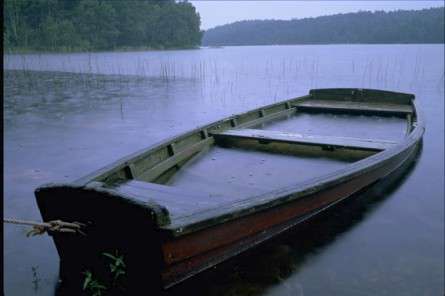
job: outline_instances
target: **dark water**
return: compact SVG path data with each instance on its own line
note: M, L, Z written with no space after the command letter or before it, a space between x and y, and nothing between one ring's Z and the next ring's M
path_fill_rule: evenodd
M41 219L32 193L35 187L46 182L71 181L130 153L170 136L225 116L291 97L307 94L310 88L325 87L355 87L384 89L414 93L426 118L426 129L423 148L417 163L397 186L387 189L378 186L367 196L305 224L288 234L169 291L170 295L180 295L186 291L198 295L442 295L444 291L444 72L443 45L331 45L327 46L282 46L236 47L180 51L4 56L5 69L4 88L4 185L4 216L35 220ZM6 295L54 295L57 280L58 257L50 237L25 238L26 229L18 226L4 225L4 278Z

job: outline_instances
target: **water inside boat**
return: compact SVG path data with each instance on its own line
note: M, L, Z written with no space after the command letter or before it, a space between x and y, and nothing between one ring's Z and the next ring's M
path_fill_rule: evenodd
M177 187L191 189L197 189L230 193L232 195L242 195L246 193L261 193L282 187L296 182L300 182L335 170L356 160L355 158L345 158L341 159L323 156L309 156L295 154L269 153L251 149L242 149L235 147L221 147L215 146L204 154L194 159L181 168L166 184ZM297 113L297 114L284 117L257 126L253 126L252 129L286 132L310 135L348 137L397 141L405 136L406 128L406 119L393 117L341 115L337 114L319 114Z
M325 153L313 146L309 148L309 153L303 149L295 151L289 150L282 146L264 151L260 146L244 145L233 145L217 141L214 144L204 149L181 165L174 168L152 183L148 183L141 180L131 180L119 185L119 191L134 195L146 196L147 190L154 190L150 196L152 200L167 207L172 219L199 211L242 200L248 197L257 196L333 172L374 153L356 154L339 154ZM335 137L348 137L362 139L377 139L390 142L396 142L404 137L406 133L406 119L397 117L337 114L317 114L298 112L293 114L280 117L264 123L250 127L255 130L274 131L303 135ZM176 192L183 199L174 196Z
M261 129L308 134L312 134L324 136L336 136L375 139L398 141L406 135L406 128L407 124L405 118L395 117L388 117L372 115L352 115L348 114L318 113L309 113L300 112L283 118L275 119L258 126L252 127Z

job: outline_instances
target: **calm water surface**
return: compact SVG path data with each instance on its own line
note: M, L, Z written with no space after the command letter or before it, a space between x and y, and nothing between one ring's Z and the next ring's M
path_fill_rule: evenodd
M36 220L41 219L33 194L34 188L43 183L71 181L128 154L168 137L231 114L288 98L307 94L310 88L337 87L375 88L414 93L426 118L426 129L423 148L416 164L403 179L390 188L375 188L367 195L330 212L259 248L199 276L168 292L172 295L180 295L187 291L196 295L444 295L444 45L327 45L323 46L279 46L233 47L181 51L69 54L13 55L4 56L4 215L8 217ZM26 228L4 225L4 278L6 295L54 295L58 270L58 255L49 236L26 238Z

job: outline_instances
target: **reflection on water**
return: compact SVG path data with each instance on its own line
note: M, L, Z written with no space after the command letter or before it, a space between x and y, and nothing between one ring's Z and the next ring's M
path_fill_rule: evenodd
M365 87L414 93L427 120L423 151L414 170L399 186L373 204L373 194L335 209L281 238L217 268L217 273L207 273L168 292L178 296L183 289L202 295L369 295L385 295L398 290L400 295L441 295L444 287L444 208L443 127L444 75L443 45L330 45L326 46L268 46L159 52L27 55L4 56L5 67L4 78L4 215L39 221L40 217L33 195L34 188L43 183L74 180L121 157L168 137L220 118L279 100L307 94L311 87ZM57 281L58 257L51 238L44 236L30 239L25 237L26 229L19 226L4 225L4 275L6 295L53 295Z

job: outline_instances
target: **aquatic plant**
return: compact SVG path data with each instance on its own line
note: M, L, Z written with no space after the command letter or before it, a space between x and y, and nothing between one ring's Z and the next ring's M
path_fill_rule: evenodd
M119 255L117 250L116 250L114 255L109 253L103 253L103 255L111 259L112 259L112 261L109 265L111 274L112 274L113 278L113 284L115 284L118 278L126 274L125 270L126 266L124 262L124 257L121 255Z
M102 294L107 288L106 286L93 277L93 273L88 270L84 272L85 277L83 285L83 290L86 291L90 292L92 296L101 296Z
M102 255L112 260L111 261L108 266L112 280L111 284L109 281L100 279L96 276L95 277L90 270L86 270L83 274L85 275L82 289L88 292L92 296L100 296L104 293L111 294L117 290L124 290L124 286L123 288L120 280L123 280L123 276L126 275L126 265L124 261L124 256L119 254L120 253L115 249L114 254L110 253L103 252Z
M37 291L39 288L39 284L41 280L39 276L38 275L38 266L33 266L31 267L33 275L33 280L32 280L34 291Z

